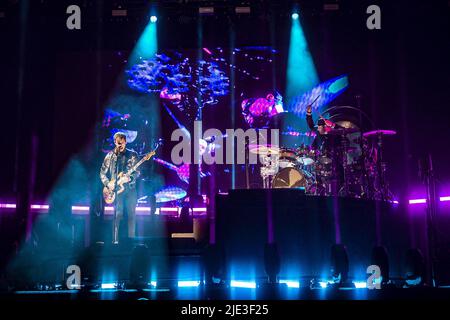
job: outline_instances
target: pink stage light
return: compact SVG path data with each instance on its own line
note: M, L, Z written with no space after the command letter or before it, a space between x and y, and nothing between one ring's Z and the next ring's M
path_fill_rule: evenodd
M89 206L72 206L72 211L89 211L90 207L89 209Z
M427 200L425 198L422 198L418 199L411 199L409 200L409 204L413 205L414 204L423 204L427 203ZM440 202L443 202L450 201L450 196L443 196L439 198Z
M16 204L0 204L0 208L10 209L14 209L16 208Z
M49 205L44 205L32 204L30 207L30 209L39 210L47 210L49 209Z
M137 211L144 212L149 212L151 211L151 207L136 207L136 211L139 212Z
M410 199L409 202L409 204L423 204L427 202L426 199Z

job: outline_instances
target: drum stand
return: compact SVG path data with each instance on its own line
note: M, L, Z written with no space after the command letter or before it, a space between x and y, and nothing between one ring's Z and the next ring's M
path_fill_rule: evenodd
M268 189L272 188L272 183L273 177L277 172L277 159L275 159L274 155L267 156L266 154L266 157L263 163L263 165L260 169L261 171L261 175L263 182L263 188ZM275 162L275 166L274 167L273 162Z
M348 196L348 190L347 171L348 167L347 162L347 148L348 144L345 135L343 135L342 144L342 150L343 148L342 156L343 176L343 185L340 189L338 194L341 196Z
M270 175L262 175L263 181L263 187L264 189L268 189L272 188L272 182L271 184L272 178L272 176Z
M367 171L366 164L366 154L362 135L361 133L360 141L361 157L360 161L362 172L362 177L364 180L362 181L363 187L362 185L363 192L361 195L362 197L372 199L374 195L374 187Z

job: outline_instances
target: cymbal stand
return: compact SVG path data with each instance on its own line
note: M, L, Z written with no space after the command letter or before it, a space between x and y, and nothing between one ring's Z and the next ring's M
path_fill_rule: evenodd
M361 197L373 199L375 194L374 189L373 181L369 175L366 165L366 153L364 145L363 133L361 129L360 130L359 147L360 147L361 153L360 163L362 171L362 192ZM357 101L357 106L360 111L361 109L361 100L362 96L358 93L355 97ZM363 113L359 112L359 118L360 128L362 127L363 121L362 114Z
M392 195L390 191L389 190L388 185L386 179L387 164L383 160L383 155L382 151L383 147L382 138L382 133L378 134L377 151L377 166L379 185L379 190L378 191L380 196L380 200L385 201L390 200L392 199Z

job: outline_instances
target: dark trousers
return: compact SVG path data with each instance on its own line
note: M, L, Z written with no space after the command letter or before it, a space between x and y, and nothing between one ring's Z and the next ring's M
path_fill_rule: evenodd
M137 203L137 193L135 189L131 189L133 190L128 190L118 195L116 201L116 205L114 214L113 229L113 242L117 243L120 239L129 238L134 238L136 231L136 215L135 210ZM125 215L127 218L127 229L124 229L121 222L122 222ZM127 235L124 235L124 231L128 230L127 231Z

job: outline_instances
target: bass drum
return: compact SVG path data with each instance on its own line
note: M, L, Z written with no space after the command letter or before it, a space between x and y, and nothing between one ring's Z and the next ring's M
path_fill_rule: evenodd
M274 177L272 181L272 188L303 188L308 189L311 184L311 180L312 178L309 173L292 167L288 167L279 171Z

